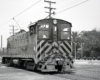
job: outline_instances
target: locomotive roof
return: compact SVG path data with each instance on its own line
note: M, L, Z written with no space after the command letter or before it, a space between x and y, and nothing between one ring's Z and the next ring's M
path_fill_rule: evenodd
M57 20L69 23L71 24L71 22L65 20L54 18L50 18L46 19L42 19L37 21L38 22L46 20L50 21L48 20Z
M72 24L69 22L61 19L53 18L48 18L46 19L42 19L37 21L37 22L31 23L30 22L29 27L33 25L39 24L38 23L38 22L45 21L54 20L58 20L64 22Z

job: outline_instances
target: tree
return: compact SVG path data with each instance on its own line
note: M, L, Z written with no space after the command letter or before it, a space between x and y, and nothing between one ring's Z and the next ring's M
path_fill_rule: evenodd
M88 57L91 56L96 56L100 55L100 54L95 54L99 52L100 52L100 41L99 43L100 39L100 31L98 31L94 29L95 30L89 31L83 31L77 36L76 41L76 42L83 43L85 44L83 46L84 50L83 48L84 54L84 55Z

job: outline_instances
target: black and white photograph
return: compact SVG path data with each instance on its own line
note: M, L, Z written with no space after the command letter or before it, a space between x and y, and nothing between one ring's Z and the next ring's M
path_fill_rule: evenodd
M100 0L0 0L0 80L100 80Z

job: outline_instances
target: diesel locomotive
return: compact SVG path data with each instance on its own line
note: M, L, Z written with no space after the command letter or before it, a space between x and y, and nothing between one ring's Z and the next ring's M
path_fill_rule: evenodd
M18 66L25 67L27 69L35 70L39 70L43 72L59 71L63 71L72 70L74 69L73 57L72 56L71 49L72 51L71 36L71 30L72 24L70 22L63 20L54 18L51 18L47 19L43 19L36 21L38 22L32 23L30 24L28 28L29 28L29 31L22 30L17 33L14 35L10 36L7 40L7 53L5 54L3 54L2 62L7 64L8 66L12 66L16 65Z

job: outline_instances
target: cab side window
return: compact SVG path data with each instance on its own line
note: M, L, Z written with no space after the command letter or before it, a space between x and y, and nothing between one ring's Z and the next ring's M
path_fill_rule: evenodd
M61 39L70 39L70 35L71 29L70 24L61 24Z
M43 24L39 26L38 29L38 35L40 39L48 39L49 37L49 25L47 24Z
M30 26L30 35L34 34L35 32L35 28L32 26Z

